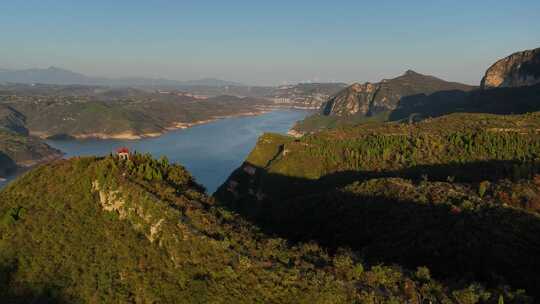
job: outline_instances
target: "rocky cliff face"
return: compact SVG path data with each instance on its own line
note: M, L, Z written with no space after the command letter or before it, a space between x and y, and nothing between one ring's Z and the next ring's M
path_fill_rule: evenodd
M342 91L323 104L322 109L322 115L332 115L344 116L357 113L368 114L371 101L374 97L379 87L377 84L366 83L364 84L356 83Z
M481 87L484 89L503 87L515 87L528 86L540 83L540 48L536 48L536 49L517 52L496 62L486 72L481 82Z
M267 96L267 98L275 102L275 106L282 107L288 107L304 109L319 109L324 102L331 96L339 92L348 86L347 84L343 83L301 83L294 85L287 85L281 86L274 90L271 95Z
M385 79L378 83L368 83L362 84L356 83L338 93L325 102L321 108L321 115L327 115L346 116L353 115L370 116L381 112L395 110L400 104L402 98L407 97L430 94L443 91L471 91L474 87L458 83L445 81L432 76L421 74L408 69L402 76L391 79Z

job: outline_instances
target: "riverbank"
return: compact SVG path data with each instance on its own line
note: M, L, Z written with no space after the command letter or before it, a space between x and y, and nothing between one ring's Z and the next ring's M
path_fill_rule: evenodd
M263 107L256 111L243 112L235 114L214 116L208 119L191 122L174 122L168 126L164 127L162 131L142 133L138 133L131 131L127 131L116 133L90 133L58 135L41 132L31 131L30 134L43 139L55 139L55 137L59 137L63 139L75 139L80 140L93 139L104 140L108 139L117 140L136 140L159 137L171 131L182 129L187 129L192 127L209 123L224 119L231 118L262 115L278 109Z
M119 147L126 146L131 150L141 153L150 153L156 157L167 156L171 162L181 163L193 173L198 182L205 186L209 194L214 191L223 183L233 170L239 166L252 149L260 135L266 132L271 132L285 134L294 123L308 115L306 111L286 109L262 109L258 111L249 113L245 112L240 115L219 116L212 119L186 125L177 125L160 136L126 141L122 139L98 139L78 140L74 138L46 140L47 145L65 153L63 157L90 156L107 155ZM7 181L0 182L0 189L12 180L32 167L23 168L14 175L10 176ZM201 127L193 128L197 124Z
M276 110L270 111L263 115L236 117L229 119L220 119L194 127L172 130L161 136L130 141L110 139L106 140L46 140L47 144L66 153L66 157L107 155L119 147L125 146L130 150L139 153L149 153L156 157L167 156L170 162L182 164L190 171L199 183L206 187L208 193L214 192L243 161L257 142L259 136L267 132L285 134L294 123L307 115L307 111L291 110Z
M173 126L169 127L166 128L167 131L171 131L181 129L186 129L199 125L201 125L213 122L224 119L240 117L257 116L269 113L276 109L264 109L266 110L262 110L255 112L249 112L236 114L234 115L216 116L210 119L204 120L188 123L178 122L173 124Z

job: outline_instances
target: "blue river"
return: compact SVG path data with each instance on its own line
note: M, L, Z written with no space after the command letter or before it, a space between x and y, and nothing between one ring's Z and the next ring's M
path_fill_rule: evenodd
M167 156L170 161L180 163L188 169L200 184L204 185L211 195L245 159L256 143L258 137L265 132L286 133L295 122L304 118L310 112L298 110L278 110L258 116L228 118L186 129L172 131L158 137L138 140L77 140L47 141L48 144L64 152L66 157L97 155L107 155L119 147L124 146L142 153L150 153L157 158L163 155Z

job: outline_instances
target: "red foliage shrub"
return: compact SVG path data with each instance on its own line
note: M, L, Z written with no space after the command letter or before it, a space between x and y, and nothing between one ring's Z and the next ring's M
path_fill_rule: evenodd
M458 207L454 206L451 209L451 213L454 214L460 214L462 210Z

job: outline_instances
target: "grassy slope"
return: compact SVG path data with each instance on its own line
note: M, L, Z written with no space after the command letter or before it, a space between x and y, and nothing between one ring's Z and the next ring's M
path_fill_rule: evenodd
M0 296L5 300L24 303L35 301L77 302L242 303L368 303L418 301L425 299L447 303L477 303L471 300L483 298L488 303L495 303L502 293L509 303L528 301L522 294L500 289L488 291L480 285L452 284L450 289L432 280L427 269L420 267L416 273L403 272L399 267L375 266L367 270L359 263L356 255L346 251L330 255L313 243L299 244L291 248L284 239L268 238L236 215L213 205L183 167L137 155L132 162L120 163L112 158L82 158L58 161L27 173L0 193Z
M358 171L392 171L425 165L444 165L454 163L465 163L496 160L533 160L540 155L539 148L540 112L521 115L454 114L413 124L395 123L374 123L351 127L339 128L306 136L296 140L286 136L274 135L265 135L260 139L260 143L246 161L271 172L290 176L316 178L336 172L349 170ZM272 155L273 159L271 166L267 166L268 159L260 159L254 156L259 154L261 149L274 151L281 145L288 151L287 155Z

